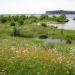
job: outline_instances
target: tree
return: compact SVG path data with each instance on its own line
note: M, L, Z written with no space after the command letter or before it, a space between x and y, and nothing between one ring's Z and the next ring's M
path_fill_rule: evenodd
M66 42L67 44L71 44L72 43L71 39L67 39Z
M43 14L40 16L40 20L47 19L49 18L47 14Z
M61 15L57 17L57 22L62 22L62 23L70 21L66 18L66 15L62 14Z
M7 22L7 18L2 16L3 17L0 17L1 24L2 23L6 23Z
M70 36L66 36L65 40L66 38L66 43L69 44L73 43L72 42L72 37Z
M72 19L75 20L75 17Z
M44 27L47 27L46 23L44 23L40 24Z
M10 26L11 24L11 26L15 26L15 22L11 22Z
M23 25L24 23L24 21L22 20L20 20L18 21L19 25Z
M19 20L19 16L15 15L17 16L12 16L12 18L14 21L18 21Z
M20 32L14 25L13 29L12 36L20 36Z

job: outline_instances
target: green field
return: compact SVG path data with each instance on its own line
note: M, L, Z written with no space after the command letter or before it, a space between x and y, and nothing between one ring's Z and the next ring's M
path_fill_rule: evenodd
M52 26L39 25L35 24L37 25L32 24L35 22L37 23L39 22L43 22L45 20L54 22L56 21L52 19L52 20L45 18L42 20L35 17L29 17L29 18L22 15L23 16L18 16L8 17L10 16L4 17L0 16L0 75L75 75L75 31L69 30L59 30L56 28ZM38 40L34 38L38 38L43 35L48 36L48 38L55 38L66 39L64 40L69 41L71 42L61 43L63 42L57 43L49 43L45 40Z

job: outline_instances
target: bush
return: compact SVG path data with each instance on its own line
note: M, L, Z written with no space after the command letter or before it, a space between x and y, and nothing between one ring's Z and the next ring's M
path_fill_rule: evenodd
M24 23L24 21L22 20L20 20L18 21L19 25L23 25Z
M75 17L72 19L75 20Z
M19 16L12 16L12 17L14 21L18 21L19 20Z
M66 42L67 44L71 44L72 43L71 39L67 39Z
M69 44L73 43L72 42L72 37L70 36L66 36L65 40L66 38L66 43Z
M20 36L20 32L14 25L13 31L11 35L14 36Z
M61 15L57 17L57 22L63 22L61 23L68 22L69 21L64 14Z
M42 35L38 38L43 39L47 39L49 37L46 35Z
M5 17L1 17L0 21L2 22L0 23L6 23L7 22L7 18Z
M49 18L47 14L44 14L40 16L40 20L47 19Z
M44 23L40 24L44 27L47 27L46 23Z
M10 26L11 24L11 26L15 26L15 22L11 22Z

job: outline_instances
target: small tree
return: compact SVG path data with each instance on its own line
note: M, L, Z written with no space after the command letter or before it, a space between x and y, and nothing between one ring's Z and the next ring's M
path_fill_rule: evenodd
M67 39L66 42L67 44L71 44L72 43L71 39Z
M13 28L13 30L11 35L14 36L20 36L20 32L19 31L16 27L16 26L15 22L11 22L11 24L10 24Z
M15 36L20 36L20 33L18 29L14 26L13 29L12 35Z
M40 16L40 20L47 19L49 18L47 14L43 14Z
M11 26L15 26L15 22L11 22L10 26L11 24Z
M19 25L24 25L24 21L22 20L20 20L18 21Z
M61 15L57 17L57 22L62 22L62 23L70 21L66 18L66 15L65 14L61 14Z
M75 20L75 17L72 19Z
M65 30L61 29L61 35L63 35L63 31Z
M7 22L7 18L5 17L1 17L0 21L2 22L0 23L6 23Z
M46 23L44 23L40 24L44 27L47 27Z
M18 21L19 20L19 16L15 15L17 16L12 16L12 18L14 21Z
M72 37L70 36L66 36L65 40L66 38L66 43L69 44L73 43L72 42Z

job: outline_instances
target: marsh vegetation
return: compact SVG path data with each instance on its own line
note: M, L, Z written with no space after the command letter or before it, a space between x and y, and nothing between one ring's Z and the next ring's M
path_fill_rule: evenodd
M33 16L18 15L14 16L0 16L0 75L61 75L75 75L75 31L73 30L56 29L58 28L53 26L49 26L48 27L47 22L60 24L65 23L69 21L65 15L55 16L49 17L48 15L44 14L39 17ZM61 41L59 42L49 42L45 40L48 39L50 38L53 39L60 39ZM62 39L63 40L67 41L66 42L62 42ZM40 23L40 25L37 24ZM44 40L42 40L43 38Z

